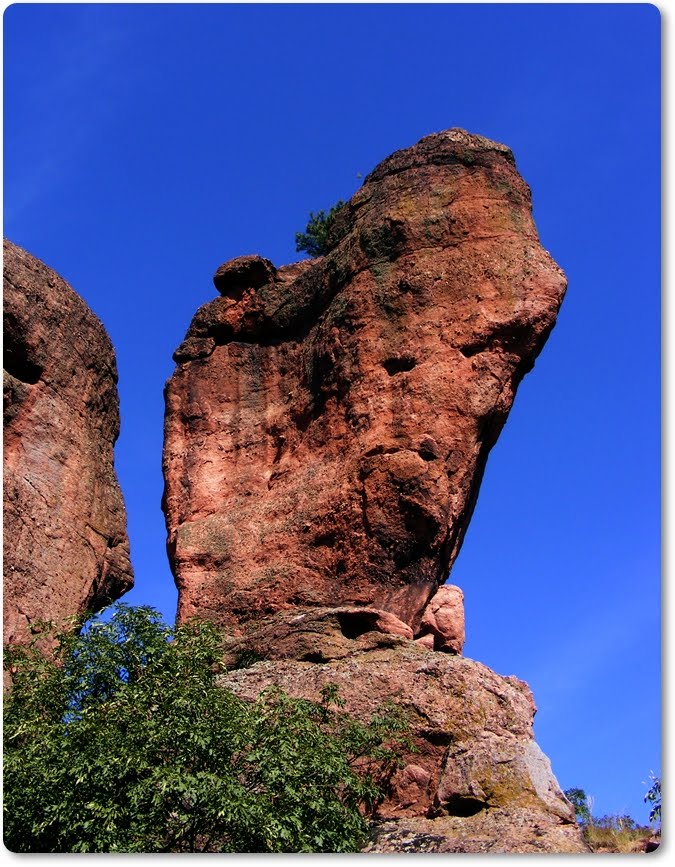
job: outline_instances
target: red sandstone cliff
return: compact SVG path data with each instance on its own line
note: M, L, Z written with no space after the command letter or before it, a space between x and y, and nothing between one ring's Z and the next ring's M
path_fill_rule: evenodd
M336 218L333 249L324 257L279 268L259 257L243 257L220 267L214 279L221 296L200 308L175 356L177 367L166 387L164 474L169 557L179 590L179 619L195 614L211 618L238 635L246 623L294 606L371 606L395 615L418 633L423 610L456 558L474 506L487 456L504 424L521 378L532 366L555 321L566 285L562 272L540 244L531 215L530 193L508 148L460 129L424 137L416 146L397 152L379 164Z
M57 274L22 249L5 240L4 251L4 642L25 641L29 636L28 628L35 620L52 619L57 622L88 610L96 610L122 595L133 585L123 501L113 467L113 447L119 432L117 373L113 348L103 326L77 294Z

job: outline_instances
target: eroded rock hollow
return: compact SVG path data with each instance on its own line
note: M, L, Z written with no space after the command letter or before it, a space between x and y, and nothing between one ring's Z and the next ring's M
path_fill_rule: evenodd
M221 295L198 310L175 357L177 367L166 387L164 467L169 556L179 591L179 620L195 614L215 620L237 636L249 623L287 609L364 605L395 616L417 636L434 632L421 626L426 604L446 578L459 550L474 507L486 460L509 413L519 381L532 366L554 323L567 284L563 274L539 242L531 214L530 193L507 146L455 129L430 136L382 161L338 214L332 229L332 249L323 257L278 268L259 256L245 256L220 266L213 280Z
M81 298L56 273L22 249L5 240L4 255L4 642L22 642L30 638L30 626L40 620L62 621L87 610L96 610L125 593L133 584L124 506L113 465L113 447L119 432L117 372L113 348L103 326Z

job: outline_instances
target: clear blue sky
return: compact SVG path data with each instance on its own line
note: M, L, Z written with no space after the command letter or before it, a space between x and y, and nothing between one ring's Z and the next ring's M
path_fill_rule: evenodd
M660 437L659 12L651 5L415 5L395 6L127 5L16 5L5 11L5 234L62 274L101 317L117 350L123 428L115 459L127 506L136 585L125 601L155 605L172 621L177 597L164 552L165 533L161 508L162 386L173 370L172 356L198 306L215 296L210 276L221 261L257 252L280 264L295 260L294 233L304 227L308 213L350 196L377 161L435 131L458 125L508 144L533 192L535 217L543 244L568 273L569 290L556 328L534 369L521 386L511 417L490 457L478 505L451 580L465 589L468 633L465 655L529 682L539 707L535 732L563 788L579 786L593 796L595 814L627 813L646 821L643 780L660 769L659 691Z

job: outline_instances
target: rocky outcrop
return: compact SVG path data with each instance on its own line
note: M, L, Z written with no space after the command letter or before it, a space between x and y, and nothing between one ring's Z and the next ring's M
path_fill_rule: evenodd
M99 608L125 593L133 585L124 505L113 467L113 447L119 432L117 373L113 348L103 326L77 294L57 274L23 250L5 240L4 249L4 642L20 642L29 638L31 624L46 618L61 624L65 618Z
M258 255L243 256L220 265L213 279L220 296L199 309L174 357L178 365L165 390L164 501L170 561L179 591L179 621L198 614L226 627L225 660L231 668L221 683L247 699L274 683L294 696L319 699L322 687L336 683L346 712L365 720L392 699L409 717L413 743L380 806L369 851L586 851L574 815L532 733L535 704L526 684L461 657L465 634L462 590L443 584L460 548L475 503L487 457L507 417L520 380L532 366L554 323L566 286L564 276L539 243L531 215L530 195L508 148L458 129L428 137L382 162L335 217L326 256L278 268Z
M450 654L430 651L404 637L372 631L336 644L316 625L314 648L323 647L322 661L268 660L228 672L220 682L241 696L252 699L265 687L274 683L293 696L319 700L322 686L335 683L349 713L365 721L391 699L401 708L409 720L413 749L403 755L403 764L390 780L387 797L380 806L368 851L389 852L424 851L453 852L583 852L588 850L574 821L574 810L562 793L548 762L533 738L534 701L527 685L513 677L501 677L480 663ZM309 625L302 637L305 649L311 645Z
M175 357L177 367L166 388L164 467L168 550L179 593L179 619L201 614L241 636L248 622L293 608L369 607L395 615L428 645L443 633L422 620L424 609L456 558L475 503L485 463L510 410L519 381L532 366L553 325L566 286L563 274L540 245L531 215L530 194L507 147L460 130L451 130L428 137L384 160L337 215L332 230L332 249L326 256L277 269L262 257L246 256L220 266L214 280L220 296L199 309Z

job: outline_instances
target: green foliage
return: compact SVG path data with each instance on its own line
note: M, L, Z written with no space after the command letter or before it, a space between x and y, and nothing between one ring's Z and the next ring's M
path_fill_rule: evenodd
M334 245L331 234L336 214L345 203L340 199L327 213L322 210L316 213L310 212L308 222L304 233L295 233L296 252L306 252L313 257L324 255L330 251Z
M592 818L592 824L599 829L614 831L634 831L641 828L634 819L627 815L607 815L605 816Z
M613 815L598 817L592 816L591 800L583 789L573 788L565 791L564 794L574 807L576 816L586 842L593 852L614 852L625 853L641 851L640 847L652 834L651 827L639 825L632 817L625 815ZM653 790L655 794L654 801L660 805L660 787L658 779L651 777L654 782L644 801L652 801L650 794ZM650 814L650 821L654 821L652 814Z
M592 851L598 852L603 851L625 853L637 851L636 844L650 837L653 831L647 826L640 826L629 816L616 816L591 817L588 822L582 825L583 836Z
M584 790L579 788L571 788L563 792L574 808L576 818L579 823L589 822L591 814L587 796Z
M649 818L650 822L661 822L661 778L655 777L652 772L650 775L651 785L644 798L645 803L651 804Z
M217 684L222 639L213 625L196 621L171 630L153 609L119 605L108 623L95 620L82 633L58 634L50 657L41 655L35 647L8 647L5 661L13 682L4 709L4 829L6 846L14 852L357 852L368 828L364 815L381 797L381 784L397 760L396 750L384 745L402 740L406 724L392 709L384 709L367 724L357 723L336 708L340 697L328 686L320 703L290 698L277 688L266 689L255 702L245 702Z

